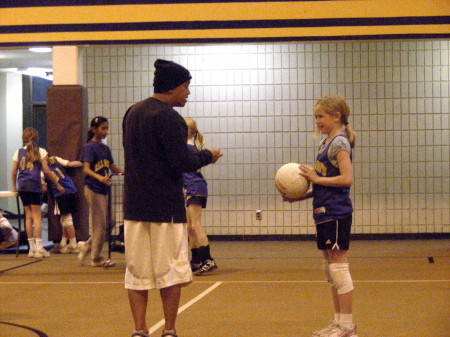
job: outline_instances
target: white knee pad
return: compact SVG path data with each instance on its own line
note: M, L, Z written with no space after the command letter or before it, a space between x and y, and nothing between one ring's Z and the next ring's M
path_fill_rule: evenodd
M349 263L332 263L329 265L330 273L331 277L335 286L337 290L338 294L344 294L349 292L354 289L352 280L349 269Z
M333 280L330 271L330 265L328 261L327 260L323 260L323 262L322 267L327 279L327 281L330 285L331 287L335 287L335 283L334 285Z
M73 221L72 216L70 213L68 214L61 215L61 219L60 220L62 227L66 227L73 226Z

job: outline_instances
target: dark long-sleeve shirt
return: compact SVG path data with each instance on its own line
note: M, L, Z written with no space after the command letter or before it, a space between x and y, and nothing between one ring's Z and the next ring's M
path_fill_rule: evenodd
M135 104L129 108L123 120L123 142L125 153L124 206L124 219L138 221L186 223L186 215L183 191L183 172L192 172L213 162L211 151L203 150L196 153L189 151L186 143L188 133L186 123L179 113L167 104L151 97Z

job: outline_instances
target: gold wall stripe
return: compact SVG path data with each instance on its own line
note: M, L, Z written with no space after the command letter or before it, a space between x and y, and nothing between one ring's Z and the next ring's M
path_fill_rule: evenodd
M165 4L157 5L138 5L80 6L0 8L0 25L10 26L17 25L85 24L94 23L162 22L167 21L210 21L260 20L304 19L325 18L351 18L384 17L435 16L450 16L450 0L364 0L362 1L302 1L278 2L226 3Z
M446 25L426 25L422 26L414 25L408 26L375 26L353 27L334 27L312 28L275 28L253 29L224 29L202 30L178 30L156 31L94 32L43 33L17 34L4 34L0 37L3 43L34 43L50 41L55 43L62 42L90 42L94 44L97 41L101 42L108 41L126 41L130 42L142 40L156 40L213 39L240 39L279 38L312 37L360 36L393 35L398 36L412 34L450 34L450 26Z

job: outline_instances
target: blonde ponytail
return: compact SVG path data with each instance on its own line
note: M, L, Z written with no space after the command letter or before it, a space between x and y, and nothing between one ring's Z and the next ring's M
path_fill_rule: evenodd
M205 144L204 134L199 131L197 131L194 137L194 144L196 147L196 148L200 150L204 148Z
M41 159L38 143L39 137L37 130L33 128L29 127L24 130L22 135L22 139L24 144L26 148L28 162L32 163L36 161L40 161Z
M355 147L356 143L356 139L357 137L355 132L352 126L348 123L345 124L345 133L347 137L352 149Z
M188 132L195 135L193 137L194 145L197 149L202 150L205 146L205 139L203 134L199 131L198 131L196 123L193 119L186 117L184 119L188 127Z

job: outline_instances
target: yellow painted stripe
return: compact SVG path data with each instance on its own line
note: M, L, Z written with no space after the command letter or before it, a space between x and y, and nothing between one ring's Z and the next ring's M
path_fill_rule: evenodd
M450 0L363 0L361 1L303 1L281 2L235 3L207 3L185 4L139 5L83 6L0 8L0 25L26 25L110 23L182 21L210 21L258 20L306 19L321 18L350 18L424 16L450 16Z
M420 26L413 25L409 26L377 26L355 27L336 27L314 28L278 28L256 29L229 29L207 30L192 30L144 31L106 32L81 32L57 33L6 34L0 35L0 43L22 43L45 42L98 41L100 42L122 40L128 41L139 40L158 40L167 39L171 40L186 39L229 39L234 38L243 39L272 37L277 38L317 37L354 36L369 35L367 36L386 35L427 34L450 34L450 26L446 25L430 25Z

